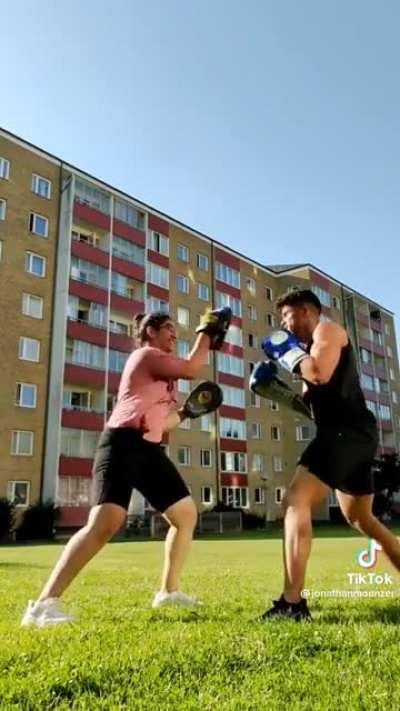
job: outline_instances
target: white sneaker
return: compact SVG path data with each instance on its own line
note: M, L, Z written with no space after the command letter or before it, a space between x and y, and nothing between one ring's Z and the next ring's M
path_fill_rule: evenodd
M65 613L61 608L61 604L59 598L48 598L42 602L38 602L31 600L29 601L27 609L21 621L21 626L32 626L43 627L58 624L73 622L73 617Z
M189 596L182 592L178 591L171 592L171 593L158 591L153 600L152 607L157 608L169 606L186 607L190 607L201 606L203 603L196 599Z

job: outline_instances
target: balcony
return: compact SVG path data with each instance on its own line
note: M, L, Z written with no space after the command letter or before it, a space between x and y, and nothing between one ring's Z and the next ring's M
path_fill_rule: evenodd
M80 385L91 388L98 389L104 388L105 384L106 373L104 367L95 367L80 363L76 363L71 361L66 358L64 373L64 382L73 385ZM121 376L120 372L109 371L108 376L108 390L112 395L117 393Z
M107 338L106 334L107 330L106 326L98 324L86 319L75 319L68 316L67 329L67 335L68 337L96 344L101 346L106 347ZM133 343L132 336L123 332L119 329L110 325L109 329L110 335L110 348L124 352L131 352L133 349Z
M69 293L86 300L105 305L108 303L108 290L104 285L88 280L81 276L76 275L70 277ZM139 294L142 295L143 291L139 291L133 286L126 289L115 287L111 289L111 308L125 312L132 316L136 313L144 311L144 302L139 300Z
M93 458L89 458L60 455L59 462L59 476L73 476L90 478L92 475Z
M232 473L223 472L221 475L221 486L248 487L248 478L247 474Z
M75 429L82 429L96 431L101 431L104 426L104 413L99 411L73 407L64 407L62 411L62 426Z

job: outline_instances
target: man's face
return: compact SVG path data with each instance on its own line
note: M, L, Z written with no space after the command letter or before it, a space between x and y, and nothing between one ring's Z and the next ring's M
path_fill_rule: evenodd
M152 345L153 345L168 353L173 353L175 350L177 337L175 327L172 321L167 321L160 327L159 331L155 331L155 337Z
M310 321L308 311L305 306L294 306L284 305L281 310L281 324L283 328L293 333L302 341L306 342L311 338L312 330L310 327Z

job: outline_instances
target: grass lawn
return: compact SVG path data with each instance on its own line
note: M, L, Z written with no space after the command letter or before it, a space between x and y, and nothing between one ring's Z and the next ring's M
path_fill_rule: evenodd
M162 558L162 542L127 542L110 544L88 567L65 595L68 608L78 617L75 624L45 630L19 628L20 618L29 597L35 597L60 551L59 545L0 547L0 711L11 709L140 709L152 711L206 710L226 711L319 709L323 711L400 709L399 599L325 599L309 601L315 621L311 624L284 622L261 623L255 620L281 590L281 543L277 535L257 534L253 536L196 540L185 572L183 589L206 603L199 613L184 611L152 611L149 606L157 584ZM347 572L362 572L354 558L366 541L350 532L317 529L306 587L313 590L356 589L347 579ZM373 572L393 574L393 586L384 586L397 592L399 578L382 557ZM364 585L358 589L381 589L383 585Z

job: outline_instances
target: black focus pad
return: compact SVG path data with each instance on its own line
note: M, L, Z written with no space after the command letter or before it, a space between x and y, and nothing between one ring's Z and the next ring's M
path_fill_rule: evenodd
M212 310L208 309L202 317L199 325L196 329L196 333L204 332L206 334L210 337L210 350L219 350L223 343L231 322L232 316L232 310L228 307L223 307L221 308Z
M215 410L220 406L223 400L223 394L221 389L217 384L210 381L203 381L196 386L188 396L181 409L184 416L193 419L199 417Z

